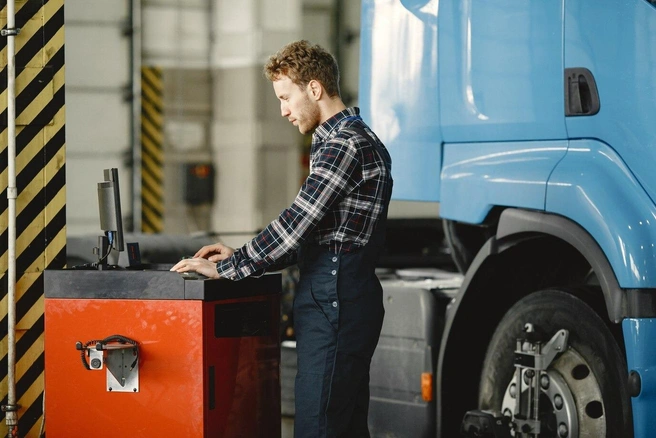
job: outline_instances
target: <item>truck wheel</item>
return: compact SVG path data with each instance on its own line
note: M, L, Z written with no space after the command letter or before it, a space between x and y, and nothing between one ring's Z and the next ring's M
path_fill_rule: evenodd
M515 407L516 388L512 378L515 370L513 359L517 339L525 337L523 331L525 324L530 323L543 333L546 342L561 328L569 331L568 348L551 362L546 372L541 375L541 391L539 401L539 414L542 427L540 437L568 438L587 437L625 438L633 436L630 401L627 389L627 370L623 351L602 319L585 303L571 294L560 290L544 290L527 296L516 303L505 315L494 332L485 357L479 391L479 409L498 411L511 417Z

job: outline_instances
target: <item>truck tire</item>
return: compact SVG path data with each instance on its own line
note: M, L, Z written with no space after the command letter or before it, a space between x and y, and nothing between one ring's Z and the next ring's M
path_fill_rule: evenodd
M525 338L524 325L530 323L543 333L546 342L561 328L569 331L568 349L557 356L548 367L545 385L548 390L541 388L540 403L540 417L543 427L540 437L593 438L627 438L633 436L630 398L627 388L627 369L623 350L609 328L594 310L584 302L570 293L559 290L544 290L526 296L509 309L497 327L488 346L483 366L479 390L479 408L501 412L505 415L512 416L514 398L511 383L515 369L513 359L517 338Z

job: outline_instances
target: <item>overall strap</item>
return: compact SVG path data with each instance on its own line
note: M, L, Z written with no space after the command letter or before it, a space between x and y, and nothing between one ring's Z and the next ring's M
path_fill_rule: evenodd
M358 124L354 124L346 128L352 130L359 134L369 141L369 143L373 146L379 157L383 162L385 166L390 177L390 186L386 187L385 196L387 202L391 196L392 187L391 186L392 182L391 177L391 158L387 150L381 147L380 143L373 138L369 134L364 127Z
M346 128L352 130L359 134L369 141L369 142L374 148L387 168L388 172L391 172L390 166L391 159L388 152L380 147L380 143L373 138L366 130L363 126L358 125L354 124Z

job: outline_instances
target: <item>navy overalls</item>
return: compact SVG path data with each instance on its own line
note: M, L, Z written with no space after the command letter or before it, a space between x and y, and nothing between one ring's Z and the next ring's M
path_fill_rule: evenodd
M295 387L295 412L294 433L296 438L323 437L369 437L367 423L369 396L369 372L370 362L379 338L384 312L382 297L382 288L374 272L375 265L384 240L385 219L383 216L366 246L354 252L335 254L324 247L316 245L303 245L299 252L300 279L294 302L294 321L297 343L298 365Z
M380 335L384 313L381 285L374 271L384 243L387 211L386 207L367 244L355 251L335 254L326 247L310 243L303 244L298 251L300 278L294 302L294 322L297 344L298 368L295 386L295 412L294 433L296 438L327 437L369 437L367 422L369 399L369 373L370 363ZM389 203L391 185L385 195L385 206ZM361 128L355 130L368 137L372 144L377 145Z

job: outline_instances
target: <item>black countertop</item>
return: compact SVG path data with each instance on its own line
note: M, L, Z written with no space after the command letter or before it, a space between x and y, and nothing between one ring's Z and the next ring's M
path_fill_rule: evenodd
M259 278L248 278L238 281L223 279L200 279L186 278L179 273L163 270L45 270L44 275L44 289L45 298L98 299L172 299L213 301L262 295L280 294L282 287L280 273L267 274Z

